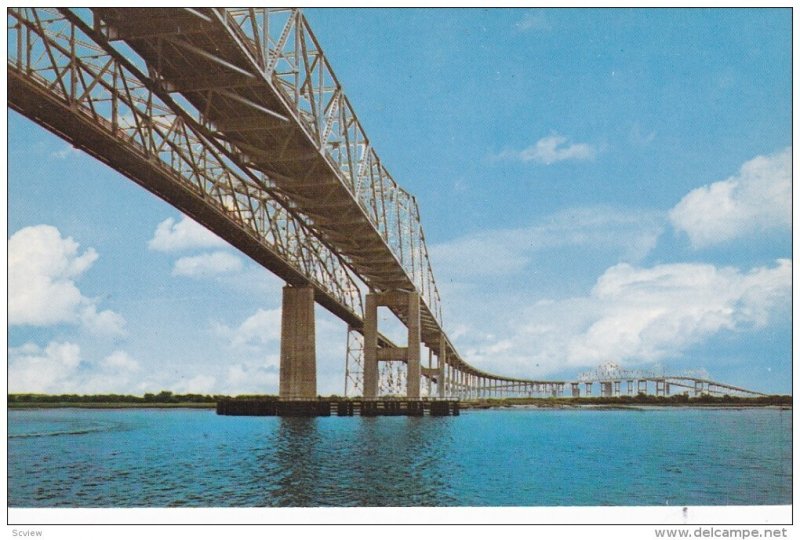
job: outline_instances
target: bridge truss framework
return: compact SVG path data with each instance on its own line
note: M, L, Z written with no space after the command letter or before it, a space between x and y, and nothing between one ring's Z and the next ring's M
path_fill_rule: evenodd
M567 383L506 377L482 371L463 360L443 330L441 300L431 267L416 199L397 183L380 160L302 12L298 9L254 8L237 9L117 8L70 9L8 8L8 106L136 182L209 229L285 281L283 327L299 325L299 331L283 332L281 344L281 396L287 400L316 397L313 319L314 301L348 324L345 390L368 398L403 393L408 397L479 397L493 393L562 395ZM377 306L386 305L409 329L408 345L400 348L377 329ZM428 349L427 366L423 366L420 344Z

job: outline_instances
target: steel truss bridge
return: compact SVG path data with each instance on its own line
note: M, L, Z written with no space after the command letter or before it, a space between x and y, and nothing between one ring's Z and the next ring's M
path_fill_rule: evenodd
M345 393L368 398L398 393L408 397L467 397L503 393L507 395L562 394L567 383L510 378L480 370L463 360L444 331L440 297L431 267L416 199L395 181L375 151L301 10L262 8L102 8L82 9L8 8L8 106L131 179L209 229L285 281L282 319L280 397L287 400L316 398L313 303L321 305L348 325ZM408 345L398 346L378 331L377 307L386 305L408 328ZM669 378L669 383L712 392L721 389L757 394L709 381ZM427 367L421 357L421 343L428 349Z

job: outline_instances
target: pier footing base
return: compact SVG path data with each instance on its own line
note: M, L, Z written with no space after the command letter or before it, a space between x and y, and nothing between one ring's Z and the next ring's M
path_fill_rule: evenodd
M366 417L387 416L425 416L456 416L460 414L458 400L439 400L433 401L421 400L321 400L303 401L299 400L237 399L225 399L217 402L217 414L231 416L271 416L294 417L341 416L353 416L358 415Z

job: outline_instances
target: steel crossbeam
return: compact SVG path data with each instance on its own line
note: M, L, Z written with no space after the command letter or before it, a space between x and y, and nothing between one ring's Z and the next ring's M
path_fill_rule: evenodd
M10 42L8 65L8 105L116 169L202 223L286 281L296 285L314 284L316 301L347 322L358 325L364 312L357 278L337 254L315 236L311 229L267 190L268 178L243 171L230 157L232 151L217 144L188 111L154 91L155 83L117 52L92 40L90 30L75 13L41 9L8 9Z
M421 296L422 341L440 354L442 326L440 297L432 272L416 199L398 185L379 159L301 11L294 9L253 8L241 9L203 9L191 14L176 9L140 9L94 8L95 26L108 40L122 40L144 61L150 74L168 90L199 111L199 121L213 133L213 140L231 149L246 169L269 178L272 191L305 217L322 240L341 257L371 291L416 290ZM445 356L455 368L481 374L462 359L450 341L445 338ZM190 73L202 73L202 89L191 88ZM152 19L160 21L155 31L141 21ZM214 87L212 77L218 77L220 86ZM231 77L242 83L230 84Z
M420 293L421 341L445 363L439 368L422 369L423 376L466 397L482 391L487 380L497 392L563 391L563 382L509 378L481 371L463 360L443 330L441 301L431 267L417 201L395 181L381 162L302 12L296 9L260 8L229 9L123 8L83 9L8 8L8 106L115 169L201 223L289 284L314 287L314 300L349 325L346 380L358 391L363 363L363 293L404 290ZM398 393L408 375L402 361L388 360L381 366L380 383L383 393ZM751 392L696 376L658 376L659 380L715 391ZM598 380L644 375L610 370L586 376ZM388 339L380 335L380 347L394 347ZM404 312L389 307L406 324Z
M106 24L94 11L73 9L12 8L8 9L8 105L151 191L211 230L288 283L315 286L315 300L359 332L363 324L362 292L367 288L417 288L427 302L422 314L423 336L438 350L443 342L450 365L481 374L463 361L448 339L441 340L441 306L429 262L416 201L391 178L372 149L299 10L248 10L243 20L241 10L221 11L168 10L173 17L155 17L143 22L138 11L127 27ZM307 62L307 71L332 77L330 82L314 86L318 102L306 108L324 114L315 124L304 107L279 112L256 97L236 93L263 84L246 64L244 68L190 41L208 31L234 31L238 40L249 39L243 29L233 29L246 19L250 21L249 35L265 39L277 50L263 56L265 64L281 82L281 97L286 93L285 62ZM302 175L295 175L290 190L278 186L285 177L263 166L257 148L230 133L251 129L259 134L284 131L288 115L318 129L326 161L336 165L334 177L319 177L312 166ZM344 204L337 213L349 226L362 225L366 215L372 229L380 231L382 243L355 239L337 223L315 219L314 204L324 209L343 204L331 186L340 185L342 175L350 179L345 183L358 195L356 212ZM172 61L196 62L200 57L216 68L166 78L162 72L168 49ZM155 40L157 61L149 62L116 42L139 39ZM276 38L269 33L267 19L283 14L289 17ZM299 159L291 150L292 137L287 138L276 159L291 164ZM307 35L293 42L304 48L302 54L289 52L288 45L298 29ZM231 48L241 51L242 44L236 40ZM392 343L381 335L381 347ZM306 210L296 201L310 201ZM329 92L329 103L318 101ZM362 141L342 146L342 140Z

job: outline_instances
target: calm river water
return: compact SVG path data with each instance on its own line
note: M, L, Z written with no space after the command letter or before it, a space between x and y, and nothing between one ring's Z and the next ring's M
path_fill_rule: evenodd
M636 410L506 410L464 411L460 417L434 418L427 417L331 418L220 417L210 410L87 410L83 409L11 410L8 414L8 499L10 507L100 507L417 506L786 505L791 504L791 410L763 409L652 409Z

